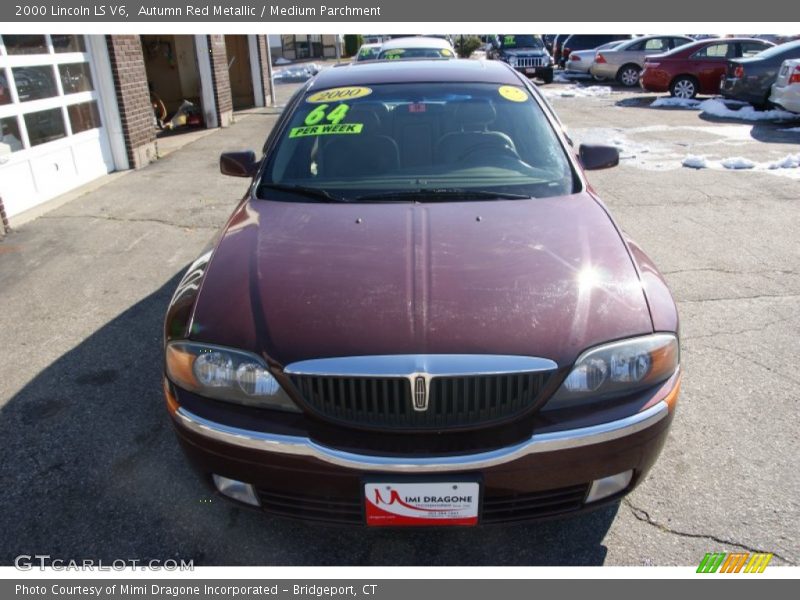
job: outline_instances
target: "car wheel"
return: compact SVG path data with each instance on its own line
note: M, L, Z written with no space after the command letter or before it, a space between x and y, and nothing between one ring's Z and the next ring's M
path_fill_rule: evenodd
M594 81L601 82L606 81L607 78L605 76L593 75L592 76L594 80Z
M685 76L680 76L674 80L670 86L670 94L674 97L685 99L692 99L697 95L698 89L697 81L693 77Z
M544 84L548 84L552 83L554 78L554 74L552 70L550 70L543 73L541 78Z
M623 85L627 87L632 87L638 85L641 69L636 65L630 64L622 67L617 74L617 80Z

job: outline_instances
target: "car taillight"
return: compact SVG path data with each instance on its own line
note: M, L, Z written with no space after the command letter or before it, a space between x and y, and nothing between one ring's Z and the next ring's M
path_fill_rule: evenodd
M789 84L800 83L800 66L795 66L794 71L791 75L788 82Z
M744 67L741 65L737 65L735 68L734 73L734 77L740 79L744 77Z
M581 59L579 55L573 53L569 56L569 60L572 61L580 61Z
M595 62L599 64L604 64L607 62L603 55L599 53L598 53L596 57Z

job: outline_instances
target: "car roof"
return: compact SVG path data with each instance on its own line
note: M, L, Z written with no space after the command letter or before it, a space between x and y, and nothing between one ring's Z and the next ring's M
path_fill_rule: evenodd
M415 36L393 39L384 43L382 50L422 48L453 48L447 40L435 37Z
M383 43L365 43L360 46L360 48L366 48L381 47Z
M431 82L481 82L505 85L522 85L519 77L514 70L501 61L484 61L460 59L453 60L431 59L411 59L400 61L366 61L359 63L348 63L321 71L309 85L309 91L337 87L392 83Z

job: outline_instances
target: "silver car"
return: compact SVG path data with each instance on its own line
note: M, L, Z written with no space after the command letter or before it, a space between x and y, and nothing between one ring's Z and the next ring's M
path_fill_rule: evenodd
M770 102L779 107L791 112L800 113L800 59L790 59L784 61L779 71L777 79L771 86L771 91Z
M604 50L610 50L614 49L628 40L617 40L602 45L594 49L582 50L571 52L567 60L565 67L565 72L569 74L589 74L591 66L594 62L597 52ZM598 80L604 80L606 77L594 77Z
M636 86L639 82L640 73L643 67L645 56L663 53L695 40L684 35L649 35L625 41L613 50L606 50L598 52L590 69L590 73L597 78L615 79L624 86L631 87Z

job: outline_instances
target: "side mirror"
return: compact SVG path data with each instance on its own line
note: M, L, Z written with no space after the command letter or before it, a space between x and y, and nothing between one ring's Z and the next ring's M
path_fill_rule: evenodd
M585 170L596 170L610 168L619 165L619 151L617 147L602 145L582 144L579 148L579 158L582 165Z
M239 152L229 152L221 154L220 159L220 172L225 175L240 177L253 177L257 172L259 164L253 151L241 151Z

